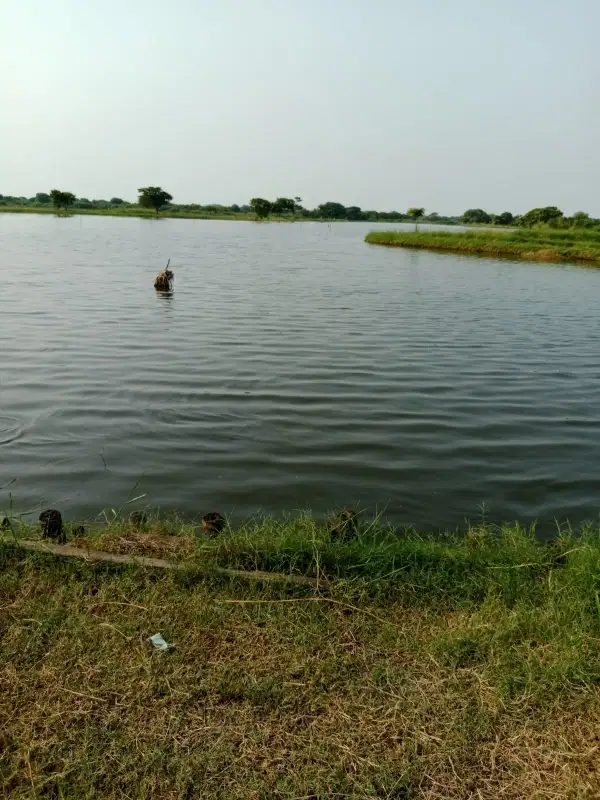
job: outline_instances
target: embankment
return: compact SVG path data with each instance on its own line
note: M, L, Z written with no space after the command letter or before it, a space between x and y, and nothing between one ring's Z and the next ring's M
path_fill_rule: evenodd
M166 560L180 568L84 560L21 548L18 540L38 535L31 527L14 525L0 543L0 782L5 797L290 798L294 797L497 798L592 796L600 782L600 646L600 535L592 526L547 545L519 526L471 529L466 535L426 536L367 523L337 539L327 527L304 516L279 522L269 519L205 540L198 526L152 519L135 531L125 521L67 534L70 546ZM256 570L312 578L307 583L249 579L222 570ZM158 631L173 648L157 651L147 639Z
M370 232L364 240L370 244L397 247L412 248L471 255L521 258L534 261L586 263L600 266L600 231L564 231L516 229L503 232L475 230L460 232L438 231L406 231Z

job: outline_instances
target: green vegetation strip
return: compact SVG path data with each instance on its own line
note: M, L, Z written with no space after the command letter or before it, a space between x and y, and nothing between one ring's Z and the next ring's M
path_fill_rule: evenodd
M0 782L3 797L120 798L455 798L593 797L600 782L600 531L590 526L576 535L566 530L552 543L539 542L532 531L517 526L472 528L466 535L425 536L366 523L350 541L333 540L328 528L305 516L279 521L265 519L206 541L197 527L175 520L149 523L143 532L133 532L124 521L69 537L74 546L163 557L181 564L181 569L148 569L136 564L92 563L14 547L14 538L34 536L31 528L17 525L0 544ZM241 580L205 571L210 566L333 579L325 598L315 586ZM156 651L147 639L159 631L172 648L165 652Z
M515 257L531 260L555 262L585 262L595 264L600 263L600 229L573 229L561 230L525 228L499 232L495 231L471 230L463 232L441 231L426 231L410 232L404 231L370 232L364 240L370 244L453 252L464 254Z
M67 212L62 212L57 216L87 215L98 216L133 217L151 219L156 219L156 213L151 209L135 205L122 207L108 208L88 208L76 207ZM203 211L165 210L160 211L160 218L203 219L232 220L256 220L255 214L250 212L215 212ZM52 206L0 205L0 213L28 213L57 215L56 211ZM290 218L274 217L275 221L289 221Z

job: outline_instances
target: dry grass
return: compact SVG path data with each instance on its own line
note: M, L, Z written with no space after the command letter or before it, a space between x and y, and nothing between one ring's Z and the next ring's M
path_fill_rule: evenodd
M534 260L552 262L560 262L562 259L560 251L555 249L547 248L541 248L543 249L526 251L521 254L523 258L530 260Z
M600 785L600 636L596 588L600 562L597 532L584 541L563 540L553 549L543 547L521 530L512 530L493 546L484 530L455 545L408 538L399 542L393 562L411 588L405 595L392 582L378 595L369 592L376 551L361 541L363 583L340 581L326 597L303 587L253 586L237 581L199 579L193 572L172 573L64 561L0 545L0 785L5 798L294 798L478 798L594 798ZM266 560L292 547L293 531L264 524L256 532L229 533L229 541L201 542L198 556L237 563L243 551ZM133 533L124 526L92 538L94 546L123 548L160 547L177 538L159 532ZM147 638L158 631L175 647L164 654L153 649ZM488 581L485 564L493 578L482 595L460 588L459 582ZM471 556L458 570L451 566L463 548ZM441 573L447 594L436 593L433 573ZM336 545L350 564L350 545ZM326 545L314 557L326 561Z
M88 536L80 536L68 542L73 546L84 549L99 550L110 553L164 558L174 561L185 560L196 553L196 542L193 536L175 536L158 533L142 533L132 530L115 533L111 532Z

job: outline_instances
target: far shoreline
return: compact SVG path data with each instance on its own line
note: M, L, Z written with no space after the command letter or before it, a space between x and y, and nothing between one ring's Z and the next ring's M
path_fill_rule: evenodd
M277 222L293 223L304 222L333 223L369 222L373 224L408 224L407 220L384 220L380 222L376 220L353 220L337 218L322 218L282 215L273 215L266 219L260 219L252 212L243 212L227 214L210 214L204 213L163 211L157 216L155 212L142 208L129 208L125 210L111 209L73 209L66 213L57 213L53 207L37 207L0 205L0 213L11 214L31 214L48 215L63 218L81 215L90 216L108 216L120 218L136 218L153 220L178 219L234 221L257 222L262 223Z
M271 215L267 218L260 220L253 211L244 211L228 213L211 213L180 211L170 211L166 209L157 215L153 210L134 206L123 209L115 208L108 209L92 208L73 208L66 213L62 212L58 213L53 206L4 205L0 204L0 214L28 214L49 215L62 218L66 218L80 215L89 216L107 216L121 218L134 218L154 220L169 219L178 219L236 221L267 223L271 222L300 223L305 222L330 223L351 223L358 222L378 225L393 224L412 224L410 220L403 218L379 220L361 220L293 215ZM445 221L425 221L426 225L472 227L464 223L452 223Z

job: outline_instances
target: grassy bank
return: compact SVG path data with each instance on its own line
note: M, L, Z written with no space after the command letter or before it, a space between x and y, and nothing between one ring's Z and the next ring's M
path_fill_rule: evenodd
M140 207L130 207L118 208L107 209L93 209L79 208L73 209L66 215L62 211L58 216L88 215L97 216L133 217L148 219L157 219L156 214L153 210ZM256 217L252 212L243 212L227 214L175 211L164 210L160 212L160 218L205 219L254 221ZM56 215L55 209L51 206L22 206L0 205L0 213L50 214ZM282 217L272 216L270 221L295 221L290 216Z
M71 542L105 550L165 556L182 562L181 570L165 571L76 561L19 549L13 538L34 535L28 527L15 527L0 544L0 779L4 797L267 798L457 798L592 797L600 782L599 717L600 646L600 532L592 527L545 545L520 527L474 528L465 536L429 537L366 524L351 541L333 541L327 527L303 516L280 522L267 519L206 541L197 528L174 519L150 522L143 532L132 531L126 522L70 533ZM328 591L305 586L259 583L207 574L214 566L267 570L330 579ZM154 651L147 638L158 631L175 647L167 652Z
M600 230L553 230L549 228L544 230L532 229L512 229L507 231L473 230L462 232L437 231L401 232L394 231L369 233L364 240L370 244L425 249L439 251L457 252L463 254L516 257L531 260L555 262L581 262L600 265Z

